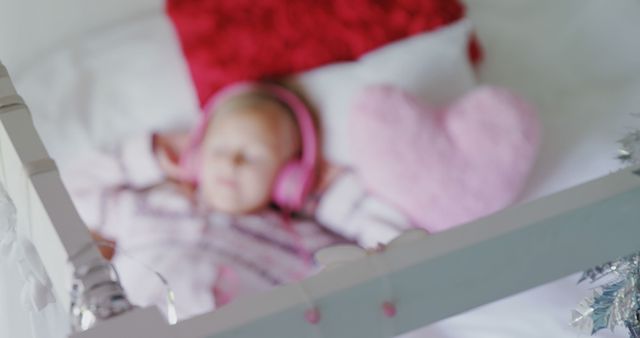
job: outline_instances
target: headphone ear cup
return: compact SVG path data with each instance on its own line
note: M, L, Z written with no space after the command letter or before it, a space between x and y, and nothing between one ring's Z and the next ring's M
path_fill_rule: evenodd
M296 211L302 208L307 197L313 187L314 179L314 168L298 160L293 160L288 163L281 169L274 185L273 194L273 200L277 205L286 210L292 211Z

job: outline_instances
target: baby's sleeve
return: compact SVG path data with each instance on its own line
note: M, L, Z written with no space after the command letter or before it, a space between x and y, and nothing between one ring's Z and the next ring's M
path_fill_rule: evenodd
M315 213L316 220L331 230L341 235L358 242L358 244L366 248L373 248L381 244L386 244L402 232L411 227L411 223L403 213L368 192L354 173L350 172L340 176L320 197Z
M61 176L80 215L90 228L95 228L102 222L107 196L114 196L111 192L125 188L142 189L159 183L164 179L164 175L154 157L152 146L152 136L147 134L127 141L113 151L102 151L88 154L79 157L70 164L60 166Z

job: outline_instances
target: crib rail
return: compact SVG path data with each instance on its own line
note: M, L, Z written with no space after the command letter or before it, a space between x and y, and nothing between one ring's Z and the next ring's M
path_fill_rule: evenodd
M323 272L299 285L287 285L265 294L235 302L210 314L203 315L171 326L149 327L142 336L151 337L219 338L236 337L389 337L415 329L445 318L638 250L640 246L640 228L637 223L640 218L640 178L631 168L530 203L514 207L456 229L419 240L333 270ZM76 337L108 337L111 330L133 322L124 317L81 334ZM389 299L396 301L398 312L395 318L384 318L379 305ZM314 305L320 310L321 320L316 326L304 321L304 311Z
M211 314L180 323L174 329L178 337L310 337L319 331L323 337L387 337L421 327L464 311L536 286L638 250L640 246L640 178L629 169L524 205L513 207L494 215L453 230L426 238L382 253L378 258L390 269L383 274L366 259L336 270L324 272L306 281L305 286L325 319L315 328L303 321L303 310L310 306L296 287L288 286L256 298L238 302ZM394 319L383 318L379 305L390 297L396 300L398 314ZM392 285L391 296L386 286L385 279Z

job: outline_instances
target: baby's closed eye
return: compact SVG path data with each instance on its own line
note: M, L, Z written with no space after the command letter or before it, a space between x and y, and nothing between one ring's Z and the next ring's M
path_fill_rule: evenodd
M243 154L245 161L250 164L260 164L269 162L271 159L275 159L271 153L260 147L255 148L250 148L244 151Z
M220 145L220 146L210 147L209 154L213 159L220 160L228 160L237 164L258 165L269 162L269 160L273 158L272 154L262 147L258 146L254 147L240 148Z

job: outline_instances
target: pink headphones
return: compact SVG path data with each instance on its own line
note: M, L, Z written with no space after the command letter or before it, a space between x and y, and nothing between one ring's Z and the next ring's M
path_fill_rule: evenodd
M273 202L285 210L292 211L300 210L312 188L315 180L315 172L317 160L318 142L313 120L311 114L305 104L292 92L278 85L254 82L241 82L226 87L211 98L204 107L205 114L195 129L190 146L181 160L181 166L185 171L187 180L198 185L198 176L200 169L200 162L198 158L198 149L205 136L207 128L213 113L221 103L230 98L245 93L255 91L261 91L272 95L292 110L301 134L302 146L302 154L299 158L293 159L284 166L279 173L273 188L272 195Z

